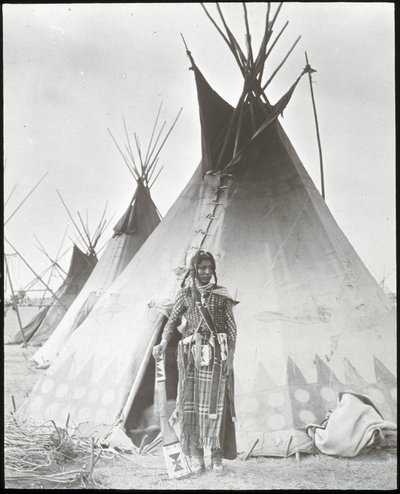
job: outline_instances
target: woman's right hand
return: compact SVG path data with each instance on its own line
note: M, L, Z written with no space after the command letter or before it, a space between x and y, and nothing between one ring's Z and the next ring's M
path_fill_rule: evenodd
M167 345L167 341L166 340L162 340L161 343L153 347L153 356L155 357L159 357L159 356L164 354L166 350Z

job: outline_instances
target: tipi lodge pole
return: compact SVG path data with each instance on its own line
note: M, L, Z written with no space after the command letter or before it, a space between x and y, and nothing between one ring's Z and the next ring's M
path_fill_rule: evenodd
M7 205L15 190L17 186L17 184L15 184L11 192L8 197L4 203L4 204L3 208L4 210Z
M6 220L4 223L4 227L11 219L21 207L28 198L43 180L47 175L49 173L47 172L36 184L26 196L16 209L13 212Z
M47 289L60 304L60 306L64 308L65 312L67 310L65 306L59 298L54 292L33 269L25 259L7 239L8 238L4 238L5 240L9 245L21 259L24 263L32 272L35 276Z
M10 286L12 297L12 302L14 311L15 310L23 341L23 346L26 347L27 345L26 339L24 333L22 324L19 312L18 306L15 295L10 274L7 257L7 254L5 254L4 257L6 267L6 271L8 278Z
M322 147L321 146L319 128L317 115L314 95L312 83L312 78L311 73L316 71L311 69L308 60L307 52L305 52L306 64L308 69L308 75L310 88L314 117L315 121L317 138L319 154L320 162L321 187L321 195L325 201L324 173L323 168Z

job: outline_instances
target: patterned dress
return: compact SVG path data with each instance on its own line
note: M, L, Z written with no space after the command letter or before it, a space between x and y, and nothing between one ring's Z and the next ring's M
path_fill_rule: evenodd
M203 319L194 299L191 287L185 287L179 291L171 314L163 332L163 339L170 340L180 324L183 315L187 322L182 334L182 339L178 345L178 362L179 378L177 402L177 410L181 428L181 443L186 454L190 455L194 448L210 447L214 449L221 449L224 458L232 459L236 457L236 446L234 425L233 394L233 373L226 375L226 360L223 360L224 341L227 341L228 348L233 351L235 347L237 331L232 309L235 303L223 287L212 285L210 289L203 291L200 304L207 307L212 318L217 335L213 336Z

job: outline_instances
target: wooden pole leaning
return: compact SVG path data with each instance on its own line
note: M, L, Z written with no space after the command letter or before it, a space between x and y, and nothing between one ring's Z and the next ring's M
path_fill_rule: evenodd
M7 256L5 253L4 258L6 267L6 271L10 285L12 296L13 309L15 310L23 341L23 346L27 348L27 343L23 329L23 327L19 311L17 302L16 301L15 293L13 287L12 280L10 274L7 258Z
M307 52L305 52L306 63L306 67L308 74L310 89L313 108L314 117L316 129L317 138L319 154L320 165L321 187L321 195L325 201L324 171L323 166L322 149L321 145L319 129L317 114L314 95L312 83L312 78L311 74L317 70L311 68L308 59Z
M33 269L29 264L23 257L9 241L5 238L5 240L26 265L32 272L35 276L49 291L60 304L61 307L66 311L68 311L66 307L61 301L54 291L50 289L50 288L42 279Z
M167 398L166 393L166 387L165 383L166 379L164 355L155 356L156 377L155 375L157 393L158 405L163 445L163 449L164 457L170 479L175 479L185 477L190 474L190 469L178 438L168 419L166 407Z

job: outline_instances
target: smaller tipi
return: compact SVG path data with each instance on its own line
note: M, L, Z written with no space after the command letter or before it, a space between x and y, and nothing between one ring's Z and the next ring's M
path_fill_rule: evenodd
M97 262L97 258L94 252L89 253L85 253L74 244L69 269L65 279L52 298L51 303L42 307L23 328L25 341L30 345L39 345L46 341L69 307L85 283ZM15 327L15 333L10 335L4 344L18 344L23 343L23 339L20 328Z
M69 337L86 318L100 297L125 268L162 219L151 197L150 190L162 169L156 171L158 158L160 152L175 124L180 114L176 118L167 134L162 138L163 125L160 130L157 129L161 108L161 103L157 116L146 154L142 156L139 140L135 133L137 156L136 161L130 142L126 126L124 121L127 144L126 148L129 155L125 155L113 137L116 144L127 166L136 181L136 190L125 212L114 227L114 233L99 261L82 290L69 309L49 340L33 355L31 360L41 367L47 367L54 359Z
M17 344L22 343L34 346L40 346L49 338L86 282L97 262L96 248L102 234L107 225L107 221L104 219L105 213L105 209L99 223L93 234L90 233L88 225L85 225L79 212L77 213L81 224L81 228L76 224L58 190L57 192L62 202L79 235L79 239L83 245L86 252L83 252L74 242L72 255L69 268L66 277L59 287L55 292L51 292L51 297L49 301L46 301L31 320L22 330L24 334L22 335L20 330L5 343L10 344ZM48 289L48 285L41 280Z

